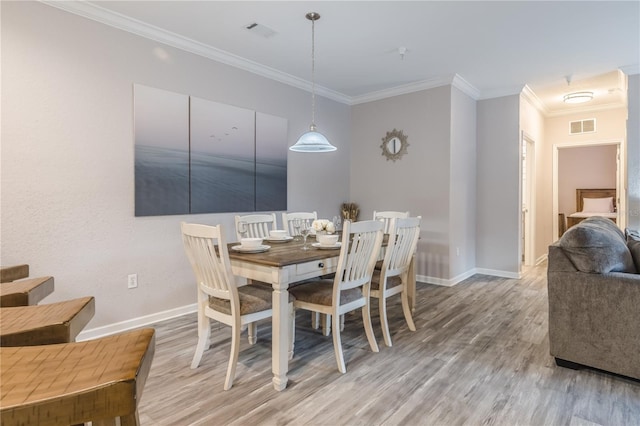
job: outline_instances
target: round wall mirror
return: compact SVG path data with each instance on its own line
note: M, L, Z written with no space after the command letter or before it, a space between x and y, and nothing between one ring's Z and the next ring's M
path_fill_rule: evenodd
M407 147L410 145L407 141L407 136L401 131L394 129L387 133L386 136L382 138L382 143L380 146L382 149L382 155L386 157L387 161L390 160L395 161L407 153Z

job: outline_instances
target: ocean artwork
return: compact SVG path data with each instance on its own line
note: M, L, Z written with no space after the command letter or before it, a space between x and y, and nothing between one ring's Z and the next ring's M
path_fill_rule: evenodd
M287 209L287 141L288 123L286 119L246 109L139 85L135 85L135 216L207 213L269 211Z
M135 145L135 216L143 216L185 214L189 214L189 152L185 150L179 150L141 145Z

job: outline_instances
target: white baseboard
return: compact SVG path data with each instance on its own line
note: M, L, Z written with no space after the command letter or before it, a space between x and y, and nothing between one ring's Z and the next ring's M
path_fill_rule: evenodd
M495 276L499 277L517 279L521 279L522 275L518 272L515 272L496 270L480 268L475 268L476 273L481 274Z
M83 331L77 336L76 341L84 341L102 337L133 329L188 314L197 312L197 304L192 304L164 311L149 315ZM416 281L419 282L449 287L454 286L459 283L476 274L481 274L509 278L521 278L520 274L511 272L478 268L474 268L455 277L450 279L446 279L421 275L416 275Z
M197 312L197 304L192 304L168 310L137 318L87 330L82 332L77 336L76 341L82 341L94 339L137 328L161 321L181 316L190 313Z
M449 287L451 287L459 283L472 276L476 273L476 269L472 269L468 271L455 277L450 279L446 279L421 275L416 275L416 281L431 284Z
M548 254L545 253L545 254L541 256L536 260L535 265L537 266L545 262L548 258Z

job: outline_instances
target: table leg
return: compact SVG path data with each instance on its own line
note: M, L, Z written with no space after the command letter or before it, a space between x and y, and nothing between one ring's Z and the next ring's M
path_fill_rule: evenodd
M272 360L273 382L274 387L277 391L281 391L285 389L288 381L287 374L288 370L289 348L290 350L289 340L291 323L289 314L288 291L288 284L282 276L275 276L273 282L273 293L272 297L273 305L272 330Z

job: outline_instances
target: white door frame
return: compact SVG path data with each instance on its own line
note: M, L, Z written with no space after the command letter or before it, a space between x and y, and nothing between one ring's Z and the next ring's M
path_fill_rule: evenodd
M593 146L617 145L617 164L616 173L617 215L616 222L619 228L624 229L626 226L626 189L625 185L626 167L626 153L624 141L616 138L612 140L600 140L576 142L570 142L555 144L553 146L552 187L553 186L552 201L553 205L552 210L553 220L552 218L553 230L552 241L558 240L558 216L559 212L558 201L559 194L558 183L558 157L559 149Z
M523 207L526 202L526 212L522 211L521 218L524 218L524 227L521 221L520 241L524 240L524 266L535 266L535 261L536 199L536 166L535 149L536 147L534 139L524 131L521 131L520 149L520 206ZM526 156L526 169L527 175L525 181L527 186L526 191L523 186L522 171L522 159L523 155L522 148L524 143L527 143ZM520 253L518 259L523 259L522 246L519 244ZM523 198L525 191L528 195L528 201Z

